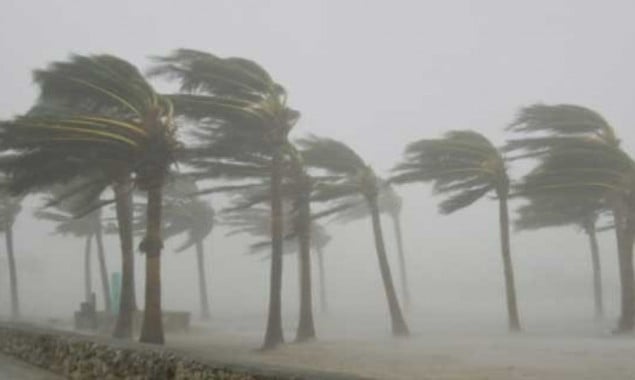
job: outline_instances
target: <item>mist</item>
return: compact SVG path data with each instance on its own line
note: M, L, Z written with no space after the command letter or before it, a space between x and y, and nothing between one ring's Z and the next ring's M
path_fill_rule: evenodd
M448 130L475 129L501 147L508 137L505 131L521 107L537 103L582 105L601 113L618 132L624 151L635 149L634 81L631 68L635 67L635 3L628 1L555 0L512 2L503 0L469 1L294 1L290 0L134 1L4 0L0 14L0 47L2 51L0 120L26 112L37 98L38 88L32 84L31 71L71 55L106 53L123 57L145 71L154 57L182 47L210 52L222 57L239 56L259 62L288 91L289 104L302 115L291 134L292 139L312 134L334 138L351 146L381 176L387 177L410 141L440 137ZM324 250L328 311L321 311L318 293L319 280L315 261L313 265L313 309L318 340L305 346L288 345L273 353L254 353L264 335L269 297L269 254L248 254L253 238L245 234L227 236L229 229L218 221L205 243L211 322L200 321L196 257L193 249L175 253L184 236L167 239L162 256L162 309L192 312L194 330L202 333L166 335L167 346L228 361L250 361L354 373L375 378L504 379L629 378L634 375L632 336L620 340L611 334L620 314L620 289L615 232L599 233L605 318L599 321L594 318L591 258L585 233L571 226L519 232L512 229L511 247L523 333L519 336L507 336L507 317L496 198L491 195L452 215L441 215L431 185L418 183L395 187L403 199L402 221L411 303L403 306L395 238L389 218L383 216L384 236L392 274L413 338L393 339L369 218L345 224L335 222L324 224L332 239ZM53 234L55 224L32 216L44 204L41 195L28 196L13 228L22 312L27 321L66 328L83 298L83 239ZM291 342L298 321L298 255L287 254L283 266L282 305L285 338ZM0 249L0 316L8 319L10 307L6 254ZM108 272L121 271L120 245L116 234L104 238ZM135 248L136 301L143 307L144 258ZM512 180L521 178L532 165L513 161L507 167ZM203 196L219 212L229 204L227 195ZM104 305L96 266L92 269L98 309ZM154 80L160 90L175 91L170 83ZM511 199L511 219L522 200Z

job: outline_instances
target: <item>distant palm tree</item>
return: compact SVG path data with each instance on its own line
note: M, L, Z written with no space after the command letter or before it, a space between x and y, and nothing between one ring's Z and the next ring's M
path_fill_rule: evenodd
M197 122L196 136L201 145L192 149L194 157L190 162L198 171L202 178L219 178L231 171L234 178L240 178L237 173L250 174L254 172L253 163L267 164L269 168L272 227L272 249L269 311L263 349L274 348L284 341L282 328L281 307L283 221L282 202L283 163L289 146L288 135L299 117L299 113L287 106L287 91L272 79L270 75L255 62L240 58L222 58L199 51L180 49L169 56L160 58L150 74L177 80L183 93L171 96L177 114Z
M401 221L402 199L392 186L387 183L382 186L378 199L380 212L388 214L392 221L394 229L394 233L397 245L402 294L403 300L406 307L410 306L410 297L407 274ZM337 216L336 220L345 223L356 220L365 218L369 216L369 211L362 200L356 207L352 207Z
M11 318L15 320L21 318L18 284L18 276L14 248L13 231L13 227L15 220L21 209L21 204L22 198L12 196L3 189L0 192L0 232L4 232L6 244L10 282L11 308Z
M101 210L97 209L81 218L76 218L73 214L72 209L63 204L59 204L54 212L46 209L37 211L34 215L38 218L56 222L55 233L63 235L71 235L85 238L86 243L85 248L85 266L84 270L85 282L85 301L89 302L92 297L91 254L91 247L92 239L95 238L97 245L97 251L100 275L102 286L105 310L109 312L112 311L110 288L103 244L103 236L101 216Z
M566 196L536 196L528 197L528 203L520 207L517 211L518 216L514 223L517 230L532 230L551 227L566 226L578 226L588 237L590 246L593 277L594 308L596 318L601 318L604 313L602 290L601 267L599 253L599 247L597 239L597 222L600 215L605 209L605 205L598 199L570 194Z
M337 214L355 206L358 202L360 197L365 200L370 213L375 241L376 251L389 309L393 334L397 336L406 336L410 334L401 310L394 286L386 253L381 224L378 200L382 183L371 168L362 160L360 156L344 143L331 139L312 136L298 141L304 159L307 166L319 170L325 171L326 175L317 183L312 200L318 202L327 202L332 205L329 209L316 213L314 217L324 217Z
M508 128L510 132L524 134L509 141L505 149L514 153L517 158L529 158L537 161L537 167L524 178L521 184L525 192L530 194L568 196L572 193L580 194L602 200L612 212L615 226L621 289L621 314L616 333L631 332L635 324L635 280L633 264L633 242L635 238L635 167L635 161L620 148L620 142L613 129L601 115L587 108L573 105L544 105L538 104L521 109L516 119Z
M449 214L468 206L490 193L494 193L498 199L501 248L503 263L509 327L510 331L519 331L521 327L517 305L509 235L508 199L510 182L502 155L499 150L486 138L475 131L449 131L443 138L419 140L408 145L406 149L404 161L394 169L395 175L391 180L396 183L435 182L435 192L448 195L448 198L441 202L440 211L444 214Z
M317 258L318 266L320 305L321 311L324 313L328 311L328 305L326 291L326 278L324 260L324 250L326 246L330 242L331 238L324 226L313 220L311 224L311 246Z
M209 203L199 199L192 198L191 194L197 191L195 183L183 178L178 178L167 186L165 208L163 233L166 239L184 233L188 234L186 240L175 251L182 252L192 247L196 248L197 267L198 275L201 316L202 320L209 320L211 316L206 275L204 241L213 231L215 220L215 212Z
M68 61L54 63L44 70L35 72L35 80L42 90L34 111L13 121L2 124L1 139L4 148L13 153L15 159L4 167L11 174L14 192L29 191L38 185L60 183L91 171L104 171L108 178L125 178L122 182L130 181L133 174L137 186L148 194L147 214L148 226L141 248L146 254L146 296L141 341L149 343L164 343L161 312L160 271L162 189L165 176L180 145L175 136L176 130L172 117L172 104L168 99L159 95L133 65L111 55L74 56ZM130 320L131 312L129 301L123 297L119 318ZM130 257L123 257L124 282L130 269ZM118 208L118 216L128 217L129 213ZM121 288L130 287L131 283L123 283ZM132 327L128 321L126 328Z

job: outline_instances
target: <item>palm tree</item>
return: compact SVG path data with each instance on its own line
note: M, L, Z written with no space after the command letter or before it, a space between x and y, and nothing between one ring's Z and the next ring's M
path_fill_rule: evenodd
M518 216L514 223L517 230L534 230L543 228L563 226L577 226L588 236L590 248L593 277L593 287L595 318L601 319L604 313L602 291L601 269L597 236L597 221L604 207L599 199L572 195L563 196L534 196L528 197L528 203L520 207L517 211Z
M312 245L312 239L311 234L314 228L311 218L310 198L313 184L313 179L306 173L298 152L294 150L294 156L285 167L285 175L282 188L284 199L288 201L283 220L288 222L283 226L283 235L285 239L283 252L290 253L297 253L300 284L299 321L296 333L296 342L302 342L315 339L316 335L313 314L313 304L310 253ZM271 219L264 209L254 207L270 201L267 181L265 180L260 188L249 186L244 190L244 194L234 207L229 209L230 213L225 218L225 223L233 227L232 234L244 232L264 238L266 241L256 243L251 246L252 251L256 252L270 244ZM291 244L293 240L297 241L297 247Z
M400 274L402 295L406 309L410 304L410 298L404 249L401 221L402 198L389 183L382 185L378 200L380 212L389 215L392 221L397 247L399 262L399 270ZM368 217L368 209L363 202L359 202L357 206L349 209L339 214L336 220L343 223L347 223L356 220Z
M0 193L0 232L4 232L6 244L10 282L11 308L11 318L15 320L21 318L20 308L16 262L14 250L13 231L13 226L17 215L20 211L22 198L12 196L3 188Z
M34 178L33 169L43 177L36 180L41 184L59 183L82 174L76 165L87 171L104 171L111 180L118 177L130 179L133 174L136 186L148 193L147 215L148 227L140 247L146 254L146 296L141 341L151 343L164 343L161 315L160 269L162 188L166 173L173 160L174 152L179 146L175 136L171 102L157 93L132 64L111 55L90 56L73 56L68 62L57 62L35 73L35 80L42 90L35 111L2 125L2 140L4 147L13 153L13 161L4 164L13 181L13 190L17 192L31 190L37 185L22 178ZM120 318L131 318L130 305L122 298ZM123 218L130 215L118 209L118 214ZM124 264L123 271L129 271L131 266Z
M336 204L327 210L315 214L316 217L325 217L329 215L334 215L356 205L360 196L365 200L370 213L375 241L375 245L382 279L388 303L393 335L398 336L406 336L410 334L401 310L394 286L386 253L382 230L378 200L380 192L381 183L372 168L363 161L360 156L344 143L331 139L312 136L298 141L307 166L328 173L315 185L314 194L312 200L318 202L330 202Z
M215 214L214 210L209 203L189 196L196 191L196 185L188 180L180 178L168 185L166 191L165 213L164 218L165 222L163 232L165 239L184 233L188 234L186 240L175 251L182 252L194 246L196 251L201 315L202 320L209 320L211 316L207 286L205 258L204 241L211 233L214 226Z
M296 334L296 342L302 342L315 339L316 335L313 314L313 301L311 272L311 261L310 257L312 224L311 217L311 196L315 180L308 175L302 155L294 148L291 152L288 178L289 182L283 192L291 194L292 210L292 233L297 237L298 245L298 255L300 286L300 298L299 321Z
M284 341L281 314L282 250L283 233L282 228L282 192L283 162L289 146L288 135L299 117L299 113L288 107L286 90L272 79L264 69L254 62L240 58L221 58L199 51L181 49L167 57L159 58L151 74L179 81L182 94L171 96L177 114L198 122L197 137L203 143L194 150L196 157L192 162L193 166L202 171L201 176L216 178L223 175L218 173L230 166L234 172L253 173L253 162L265 163L269 166L272 228L272 252L268 319L263 349L272 349Z
M521 327L517 305L510 245L509 231L508 199L510 182L506 169L504 160L500 152L487 138L475 131L450 131L441 139L422 139L407 145L404 161L395 168L395 175L392 180L394 183L435 182L435 191L448 196L440 205L440 213L449 214L466 207L488 194L493 192L498 199L501 248L503 263L509 327L510 331L520 331Z
M58 223L55 229L55 233L62 235L71 235L84 238L86 242L85 249L84 275L85 277L85 301L90 303L92 291L91 260L91 247L93 238L95 238L97 245L97 251L100 274L101 279L105 310L109 312L112 311L110 287L106 265L103 241L103 233L101 217L101 209L97 209L81 218L76 218L71 207L64 203L56 205L56 211L42 210L37 211L35 215L38 218L53 221Z
M510 140L507 145L507 150L517 152L518 157L536 159L538 163L535 169L525 177L521 185L526 193L567 196L573 192L602 200L612 212L615 226L620 274L621 294L621 313L616 333L628 332L633 330L635 319L635 296L633 258L633 242L635 235L635 163L619 146L619 141L613 129L601 115L587 108L571 105L534 105L522 109L507 130L526 135Z

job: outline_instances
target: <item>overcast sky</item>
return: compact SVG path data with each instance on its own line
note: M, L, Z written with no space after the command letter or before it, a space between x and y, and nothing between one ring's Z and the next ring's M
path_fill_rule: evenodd
M321 1L216 0L212 1L122 0L96 1L46 0L3 0L0 10L0 117L6 118L27 110L37 94L29 76L32 70L72 54L112 53L146 68L150 57L183 47L204 50L222 56L242 56L259 62L288 90L290 104L303 113L294 137L308 132L334 137L348 143L383 174L399 159L405 144L418 138L435 137L450 129L476 129L501 144L504 140L503 130L520 107L537 102L580 104L602 113L617 130L627 148L634 147L635 51L635 2L628 0L570 0L512 1L508 0L418 1L325 0ZM405 235L417 310L424 314L445 307L464 311L484 305L504 322L503 286L495 203L485 200L454 216L437 216L436 202L425 185L401 189L405 197ZM583 235L569 228L556 231L513 235L512 247L518 278L519 305L529 319L543 312L558 318L574 300L578 308L592 312L590 261ZM27 209L19 221L16 245L28 273L23 276L25 310L43 313L46 309L25 297L58 298L58 310L75 307L81 298L81 243L47 235L53 226L29 218ZM333 302L342 307L358 301L382 314L384 301L367 223L333 228L334 240L328 251L331 288L340 288ZM226 239L219 228L210 244L215 247L210 262L212 305L219 310L235 309L265 313L267 268L260 260L242 255L246 239ZM174 255L167 249L164 290L168 307L197 309L192 255ZM614 241L609 236L601 238L607 294L617 292ZM285 288L291 294L296 280L294 261L286 265ZM109 241L111 272L119 265L116 240ZM0 300L6 302L6 274L0 270ZM192 299L183 299L183 289L192 290ZM616 305L610 298L610 312L616 314Z

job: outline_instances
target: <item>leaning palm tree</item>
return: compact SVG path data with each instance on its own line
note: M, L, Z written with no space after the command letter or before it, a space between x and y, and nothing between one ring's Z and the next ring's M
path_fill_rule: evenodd
M12 157L4 161L4 169L9 172L15 193L32 190L36 186L63 182L87 172L104 171L110 179L121 177L131 179L134 175L134 184L148 194L147 213L148 227L140 248L146 253L146 296L141 341L151 343L164 343L161 315L160 271L162 188L167 171L174 158L174 153L179 145L175 136L171 102L157 93L133 65L109 54L90 56L73 56L69 61L56 63L35 73L35 80L42 90L35 111L1 125L2 143ZM123 296L119 319L131 319L130 305L124 305ZM131 270L124 257L123 272ZM42 175L35 182L22 180L36 178L34 173ZM118 216L125 217L130 213L118 210Z
M527 198L528 203L517 209L518 216L514 223L517 230L535 230L545 228L565 226L576 226L587 235L590 247L593 278L593 291L595 316L598 320L603 317L604 312L602 290L601 268L598 243L596 235L598 231L597 224L599 216L606 208L599 199L569 194L565 196L531 196Z
M612 212L615 226L621 291L621 313L616 333L629 332L633 330L635 322L635 295L633 259L633 243L635 236L635 163L630 156L620 149L620 143L612 127L601 115L587 108L573 105L558 105L552 106L539 104L523 108L508 129L510 132L524 134L509 141L506 148L518 157L537 160L537 167L524 178L521 185L527 193L545 195L568 196L573 192L602 200Z
M171 96L177 114L197 123L196 135L201 144L193 150L194 156L190 163L199 171L199 175L204 178L221 178L229 166L235 175L239 172L249 175L255 171L251 164L258 163L256 172L260 173L260 165L265 164L269 166L272 227L272 250L268 320L263 347L267 349L275 347L284 341L282 328L281 309L282 262L282 192L283 163L288 147L288 135L300 114L287 106L287 94L285 89L273 80L269 74L255 62L240 58L220 58L211 54L193 50L181 49L166 57L159 58L151 73L175 80L180 84L181 94Z
M392 221L397 248L399 263L399 270L401 282L402 297L404 302L404 306L408 307L410 304L410 298L406 267L406 263L401 222L402 198L394 189L394 188L387 183L382 186L378 199L379 207L381 213L389 215ZM346 223L368 217L369 211L363 201L360 201L357 206L340 213L335 220L339 222Z
M503 262L509 327L510 331L519 331L521 327L517 305L510 245L509 230L508 199L510 182L502 155L499 150L486 138L475 131L450 131L441 139L422 139L408 145L405 152L405 160L394 168L395 175L391 180L396 183L433 182L435 191L448 196L440 205L440 213L449 214L468 206L490 193L494 193L498 200L501 249Z
M17 215L20 211L22 198L20 197L11 196L5 189L0 189L0 232L4 232L6 244L10 282L11 308L11 319L19 319L21 315L20 310L20 305L18 287L18 280L13 237L13 226Z
M307 166L319 171L325 171L326 175L316 184L312 200L318 202L329 202L333 206L328 209L315 214L316 217L324 217L342 212L356 205L360 198L364 199L370 212L377 256L389 310L393 335L400 336L406 336L410 334L401 310L395 290L386 252L381 224L378 200L382 184L371 167L364 162L359 155L344 143L331 139L312 136L298 141L303 156Z

